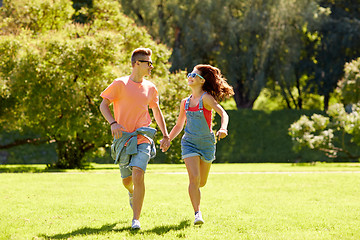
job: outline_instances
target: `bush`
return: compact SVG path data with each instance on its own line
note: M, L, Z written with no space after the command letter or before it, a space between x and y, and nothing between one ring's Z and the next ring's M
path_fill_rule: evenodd
M294 145L296 149L307 148L317 151L324 152L328 157L340 159L360 160L360 73L360 58L344 65L344 69L345 73L344 77L338 84L338 92L341 96L343 104L338 103L330 106L327 112L328 116L314 115L310 117L303 116L290 126L289 133L292 137L294 141Z
M283 163L324 161L327 159L320 154L305 150L296 153L292 148L291 137L287 134L288 127L294 120L299 118L303 114L309 115L315 112L308 110L284 110L274 111L269 113L261 111L245 110L227 111L230 118L228 130L229 136L217 143L216 162L224 163L240 163L283 162ZM215 129L220 125L220 116L215 117L216 124Z
M360 153L359 149L360 143L360 103L353 105L350 112L346 111L343 104L335 104L329 107L327 112L328 116L324 116L316 114L312 115L311 117L303 116L289 127L289 134L294 141L294 147L298 150L304 148L306 148L325 153L330 158L357 160L360 159Z
M71 13L59 16L63 25L57 25L44 15L50 9L57 9L63 2L66 9L71 8L71 1L29 1L14 1L21 7L29 10L30 14L18 15L14 8L13 2L6 2L1 10L1 18L6 20L8 24L0 25L7 35L0 35L0 61L1 65L0 80L2 84L0 95L1 101L7 103L0 106L0 112L6 113L0 116L0 122L2 127L9 132L14 131L23 132L29 128L48 141L56 142L58 158L55 166L59 168L81 168L87 165L85 155L89 151L95 151L111 142L110 128L100 112L99 107L101 100L100 94L116 77L128 74L131 70L130 58L132 50L140 46L153 48L153 59L156 66L153 72L154 78L168 78L168 65L167 61L170 55L170 51L162 45L154 42L144 29L136 27L131 20L120 13L120 6L118 2L101 0L95 1L93 5L96 10L92 15L92 20L90 24L80 25L71 23ZM9 23L22 23L14 31L15 25ZM48 24L53 24L54 28L49 29ZM55 18L58 16L50 15Z

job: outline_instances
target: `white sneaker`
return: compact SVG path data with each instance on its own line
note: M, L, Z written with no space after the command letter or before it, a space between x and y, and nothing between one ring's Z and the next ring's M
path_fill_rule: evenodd
M194 225L199 225L204 223L204 221L202 217L202 215L200 211L199 211L195 214L195 218Z
M133 219L132 222L132 229L140 229L141 228L139 220L135 219Z
M129 203L131 207L132 209L133 207L133 194L129 192L128 191L129 199Z

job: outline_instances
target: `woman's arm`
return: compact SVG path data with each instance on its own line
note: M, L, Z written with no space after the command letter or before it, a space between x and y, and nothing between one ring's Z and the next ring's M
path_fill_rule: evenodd
M229 117L225 110L222 107L210 94L205 94L203 98L204 106L207 109L213 109L220 115L221 119L221 126L219 130L217 131L216 136L218 137L218 141L219 140L226 137L228 134L227 128L229 120Z
M184 104L185 104L185 99L181 101L180 110L178 118L176 124L171 131L169 135L170 137L170 141L172 141L182 130L184 126L186 120L186 116Z

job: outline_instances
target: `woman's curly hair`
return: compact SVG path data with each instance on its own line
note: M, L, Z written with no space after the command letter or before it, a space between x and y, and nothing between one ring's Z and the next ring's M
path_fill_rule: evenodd
M222 76L221 71L217 68L210 65L200 64L195 66L195 70L196 68L202 74L200 74L205 80L205 82L203 86L203 90L207 92L214 97L217 102L221 101L225 98L234 95L233 87L229 85L225 77Z

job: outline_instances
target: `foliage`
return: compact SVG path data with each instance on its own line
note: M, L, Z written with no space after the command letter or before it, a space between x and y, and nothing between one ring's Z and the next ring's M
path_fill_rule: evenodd
M93 0L72 0L73 4L74 5L72 5L76 12L73 16L74 21L82 24L87 23L90 18L90 16L80 12L81 8L92 8L93 6Z
M217 142L216 163L243 163L274 162L279 163L294 162L302 162L325 161L326 159L322 154L306 149L296 152L292 148L291 138L287 133L288 126L302 115L311 115L314 113L321 113L321 111L305 110L293 110L285 109L276 111L268 112L244 109L235 111L231 109L227 111L230 119L228 129L229 135L224 139ZM214 129L218 129L220 125L220 117L216 116Z
M357 59L345 64L345 75L343 79L339 82L338 87L339 85L339 90L342 94L344 104L359 103L360 101L360 58Z
M259 95L258 99L254 103L253 110L273 111L278 110L289 108L287 105L288 103L281 93L280 86L275 86L274 85L275 89L271 88L263 88ZM302 99L301 102L301 109L308 110L318 110L323 109L322 105L323 99L321 96L314 94L302 92L302 96L299 96L296 88L293 88L291 92L292 96L298 100ZM297 108L291 103L290 109ZM335 102L338 99L333 98Z
M329 107L327 112L328 116L324 116L317 114L312 115L311 117L303 116L289 127L289 134L295 142L294 146L296 149L300 149L304 147L324 152L328 157L333 158L339 157L352 159L356 159L360 158L359 152L356 150L360 145L360 103L353 105L350 113L346 112L343 104L335 104ZM346 141L348 136L350 138L350 142Z
M209 63L218 66L233 85L235 90L235 100L238 108L251 108L264 87L269 87L283 97L286 103L285 107L302 109L306 98L310 94L317 94L317 89L328 84L326 80L318 78L314 81L315 75L316 64L317 53L321 52L322 40L321 29L331 23L329 20L330 8L320 7L317 0L295 1L281 0L265 1L261 0L249 1L228 0L224 1L213 0L207 1L162 1L136 0L132 1L120 0L125 12L141 25L146 26L153 37L165 43L173 49L171 58L172 70L182 69L186 70L201 62ZM341 38L346 35L346 41L352 38L357 39L357 33L346 26L342 32L336 31L332 33L332 38ZM350 53L356 48L354 44L341 48ZM323 83L320 86L309 85L309 81ZM333 56L330 51L323 56ZM338 58L344 58L340 50ZM350 25L356 26L355 19ZM298 94L292 93L295 88ZM320 90L321 95L325 93Z
M358 2L350 1L341 1L324 0L319 1L320 5L329 9L330 13L329 17L323 20L318 28L312 31L316 31L321 39L319 46L315 50L315 55L316 63L314 66L314 77L309 83L313 91L323 96L324 96L324 110L328 110L330 95L337 86L338 81L342 79L344 75L344 64L360 56L360 21L359 17L360 13L358 5Z
M328 156L332 158L342 157L352 159L356 159L360 158L360 154L358 150L360 145L360 90L359 92L360 83L359 79L360 59L357 59L345 64L344 70L345 76L339 83L338 91L342 98L343 103L337 103L330 106L327 112L328 116L316 115L309 117L303 116L289 127L289 133L292 137L294 141L294 146L296 149L300 149L304 147L323 152Z
M0 79L2 84L1 91L1 101L6 103L1 105L0 110L2 114L0 118L3 128L10 130L24 131L29 128L38 133L49 142L56 142L57 146L58 160L54 166L61 168L81 168L86 165L84 158L86 152L106 146L111 140L108 124L101 115L98 107L101 100L100 94L119 74L124 75L131 73L130 56L133 49L140 46L152 48L155 67L152 78L167 79L169 51L162 45L154 43L144 29L137 28L130 19L120 13L120 5L115 1L98 0L93 2L94 11L91 23L85 25L69 24L71 17L70 13L61 15L59 21L68 24L60 25L53 29L43 28L30 21L42 22L42 19L30 18L29 22L22 20L16 20L27 22L19 27L31 29L30 33L20 28L15 31L12 24L8 24L6 29L8 34L0 37L0 59L1 65ZM31 6L34 2L20 2L25 9L30 9L28 15L32 16L42 8L46 9L48 5ZM11 22L18 16L9 16L3 13L10 13L13 5L5 3L1 16ZM71 7L71 1L61 1L65 3Z
M32 0L28 1L18 0L4 0L3 5L0 9L0 23L1 35L12 33L13 34L17 34L26 29L30 31L34 34L42 33L51 30L58 30L71 22L71 17L74 13L74 10L71 5L71 1L67 0L59 0L55 1L49 0Z

